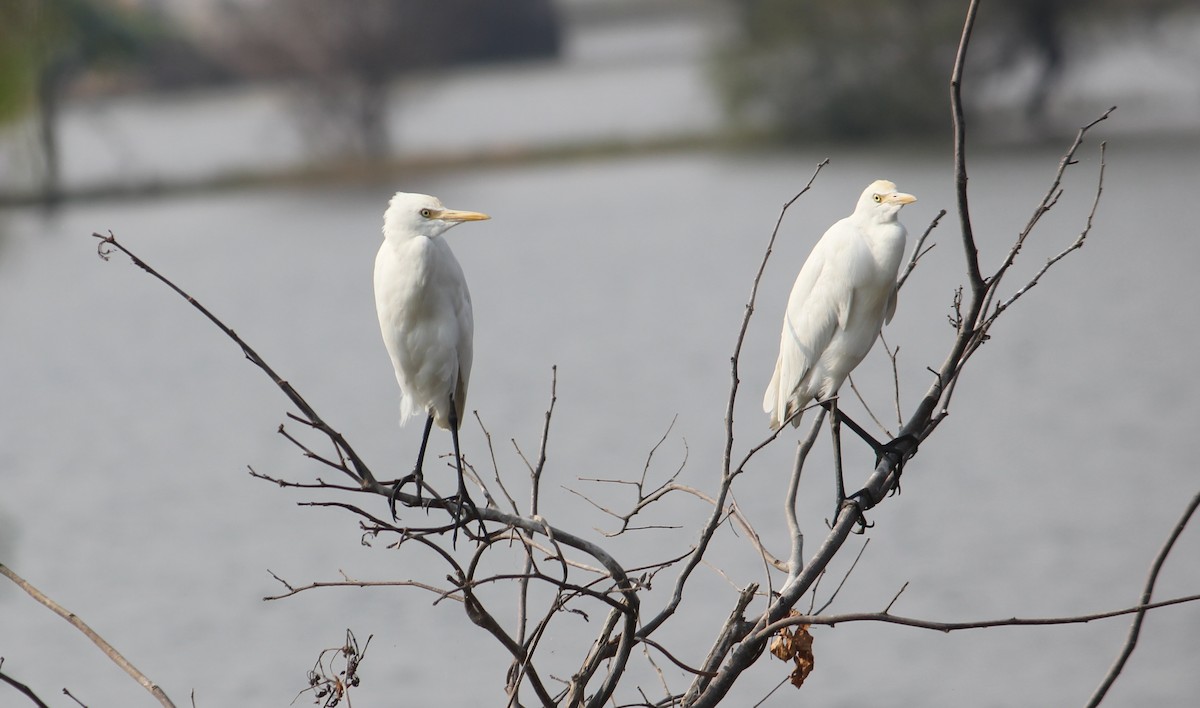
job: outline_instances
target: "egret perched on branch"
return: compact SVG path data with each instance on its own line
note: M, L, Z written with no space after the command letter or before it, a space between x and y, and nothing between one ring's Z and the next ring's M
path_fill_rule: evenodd
M772 429L778 429L787 421L798 427L802 409L814 399L822 403L836 395L841 385L872 347L883 324L891 320L897 304L897 278L906 244L906 228L897 220L900 208L916 200L912 195L898 192L894 183L879 179L865 189L852 214L831 226L813 248L796 279L786 309L776 367L762 403ZM830 402L832 426L840 421L835 400ZM839 478L839 505L845 492ZM847 419L860 435L864 432Z
M485 213L447 209L438 199L427 195L398 192L393 196L384 216L383 241L376 258L374 270L374 290L382 337L393 364L401 392L401 424L422 411L427 415L415 469L396 483L389 501L395 519L395 499L402 486L412 480L421 496L424 455L433 423L450 430L458 475L458 490L455 511L456 532L463 505L474 507L465 489L458 433L465 407L473 354L473 316L471 300L464 274L442 234L459 223L490 219Z

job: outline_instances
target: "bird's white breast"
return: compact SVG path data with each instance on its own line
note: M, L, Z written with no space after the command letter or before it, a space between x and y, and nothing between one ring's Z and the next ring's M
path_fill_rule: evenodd
M473 316L469 293L461 267L443 239L419 236L400 242L385 240L377 254L374 276L376 306L385 345L392 359L402 393L401 420L426 411L433 412L439 425L446 427L449 413L449 396L454 392L460 411L465 404L466 385L470 370L472 355Z

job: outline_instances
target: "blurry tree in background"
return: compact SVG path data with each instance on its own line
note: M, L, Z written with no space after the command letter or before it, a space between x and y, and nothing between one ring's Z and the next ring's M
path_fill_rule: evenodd
M48 201L54 201L59 191L59 162L56 124L63 88L70 78L87 66L118 59L131 53L136 43L126 25L98 4L83 0L6 0L0 7L0 122L6 122L23 116L36 106L38 125L38 139L42 160L42 189Z
M24 118L32 111L36 116L41 168L41 190L47 202L56 202L60 190L57 128L62 101L82 77L88 77L95 85L108 85L109 90L121 87L163 87L214 75L218 70L178 35L152 15L136 13L102 0L5 0L0 3L0 125Z
M429 0L358 0L340 5L319 0L267 0L251 3L226 0L222 13L211 16L207 28L165 13L163 5L105 0L1 0L0 5L0 125L35 114L38 124L38 179L46 202L56 201L59 190L57 122L62 102L68 94L184 89L243 81L288 81L296 88L298 121L313 146L338 155L348 153L371 158L387 155L386 111L389 82L406 71L464 63L558 55L561 31L551 0L514 0L500 4L487 0L462 0L451 4Z
M524 0L497 4L491 0L471 0L449 3L426 0L360 0L346 4L332 4L324 0L266 0L259 4L230 4L229 32L217 41L226 44L222 52L237 73L252 79L294 80L299 100L297 117L314 144L337 153L348 152L369 159L387 155L389 147L386 121L389 83L401 73L456 64L558 55L560 43L559 22L550 0Z
M851 138L943 133L949 126L942 79L949 71L960 28L960 0L921 0L905 3L871 0L846 3L835 0L738 0L730 3L736 23L734 38L718 53L716 72L719 87L729 113L744 129L785 139L819 136ZM1190 7L1184 0L1011 0L983 5L975 43L977 84L1026 60L1033 64L1033 79L1021 107L1021 116L1033 126L1045 119L1046 100L1063 70L1081 44L1068 41L1066 27L1087 29L1090 22L1106 22L1118 27L1134 21L1151 21L1170 9Z
M904 3L870 0L849 4L826 0L754 0L733 3L739 34L721 56L718 80L728 107L735 116L787 139L811 134L845 136L907 134L916 128L931 130L948 126L941 79L949 73L957 29L961 28L961 3L950 0Z

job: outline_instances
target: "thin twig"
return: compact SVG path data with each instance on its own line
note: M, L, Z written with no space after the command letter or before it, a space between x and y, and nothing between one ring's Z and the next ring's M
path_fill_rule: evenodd
M891 609L910 584L907 580L900 588L885 608L884 607L883 613L885 614L889 613Z
M852 376L848 375L847 379L856 398L863 407L867 414L875 425L886 434L887 437L892 437L891 433L888 429L873 411L869 404L865 399L861 392L857 387ZM890 357L891 353L887 348L885 341L883 345ZM895 363L893 358L893 364Z
M896 414L897 425L903 425L903 420L900 387L900 381L898 365L898 355L900 348L898 344L893 350L889 345L881 331L880 340L882 345L890 360L893 378L893 400ZM886 427L885 427L881 425L889 437L893 437Z
M1014 626L1047 626L1080 624L1132 614L1137 614L1164 607L1200 601L1200 593L1162 601L1142 604L1133 607L1084 615L1042 618L1013 618L962 622L943 622L893 615L885 612L865 613L850 613L838 615L798 615L785 618L767 625L756 631L748 638L769 637L782 628L804 624L814 624L830 626L852 622L880 622L944 632Z
M4 564L0 562L0 574L6 577L38 602L64 619L90 639L100 650L158 700L160 704L168 708L174 708L174 704L160 687L132 665L125 657L74 613L67 610L43 593Z
M9 676L0 669L0 680L10 685L16 690L24 695L39 708L49 708L49 706L43 701L25 684ZM0 657L0 667L3 667L3 657Z
M477 410L473 410L473 414L481 429L484 434L493 470L494 478L502 492L508 502L513 514L520 514L515 500L509 492L503 482L500 475L494 447L492 435L483 423L482 419Z
M273 601L287 598L305 591L317 589L347 587L412 587L425 590L445 598L461 602L462 598L454 595L455 590L441 588L417 581L367 581L347 579L342 581L313 582L303 586L294 586L284 583L289 591L274 595L267 595L261 598L265 601ZM278 581L283 582L279 577L271 573Z
M866 538L863 543L850 566L833 592L824 604L815 611L818 616L833 603L850 576L852 574L870 542L870 538Z
M924 231L915 244L909 260L905 268L898 278L896 286L897 292L901 289L921 258L937 245L932 243L928 248L923 247L925 242L931 233L938 225L940 221L947 213L945 209L941 209Z
M546 463L550 426L557 398L557 365L552 368L551 393L550 402L544 416L544 424L539 444L537 461L532 471L532 482L530 515L539 515L540 481Z

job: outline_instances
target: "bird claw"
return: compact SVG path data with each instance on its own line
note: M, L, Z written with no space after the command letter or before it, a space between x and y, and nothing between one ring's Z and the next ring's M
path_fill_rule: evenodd
M907 433L875 448L877 466L885 457L895 462L898 472L907 460L916 454L919 442L915 435Z
M416 488L417 505L421 505L422 499L423 476L421 470L413 470L415 471L399 479L394 485L388 498L389 506L393 521L398 521L396 506L397 498L402 488L410 482L414 483Z
M461 486L455 496L447 498L443 501L452 502L450 512L454 523L452 535L452 547L456 547L458 530L466 526L463 513L464 508L469 509L469 514L479 522L479 538L486 536L486 530L482 518L476 505L467 492L464 486Z
M900 480L905 462L916 454L919 440L913 434L904 434L876 448L876 466L886 458L892 461L895 467L895 486L890 494L901 494Z
M865 511L875 506L868 490L864 488L848 496L842 500L841 508L848 506L853 506L855 514L855 526L854 533L859 534L863 533L868 529L874 527L874 523L867 520L865 516Z

